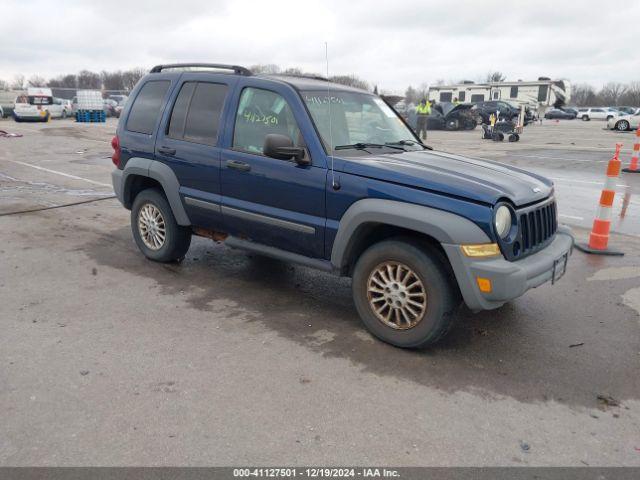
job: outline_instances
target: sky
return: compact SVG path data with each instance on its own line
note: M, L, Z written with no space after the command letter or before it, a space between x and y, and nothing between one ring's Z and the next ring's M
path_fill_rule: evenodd
M148 67L161 63L199 61L245 65L272 64L326 74L325 47L328 43L329 75L353 74L388 92L402 93L407 86L463 80L483 81L489 71L502 71L509 80L533 80L543 76L599 86L609 81L640 81L640 0L515 0L511 1L477 0L438 1L422 0L329 0L322 2L291 0L2 0L0 11L4 20L0 42L0 79L11 81L15 75L52 77L85 69L96 71Z

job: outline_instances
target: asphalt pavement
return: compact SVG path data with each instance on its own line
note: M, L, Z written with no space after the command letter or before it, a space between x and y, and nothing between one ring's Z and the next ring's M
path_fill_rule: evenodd
M112 196L110 144L116 121L109 119L106 124L77 124L70 120L37 125L0 121L0 129L25 135L19 138L0 138L0 367L0 465L109 465L375 465L416 466L555 465L640 466L640 176L622 175L616 200L613 245L627 253L624 257L589 256L575 251L566 274L556 285L544 285L497 310L475 314L461 308L453 331L437 346L421 351L400 350L379 342L363 330L350 297L350 280L240 252L195 236L187 258L180 264L158 264L146 260L133 244L128 213ZM443 150L496 160L539 172L555 179L562 222L572 225L578 240L585 240L597 204L607 162L619 141L624 143L623 162L629 161L634 135L605 131L602 122L551 122L527 127L519 143L497 143L480 139L480 132L429 132L429 144Z

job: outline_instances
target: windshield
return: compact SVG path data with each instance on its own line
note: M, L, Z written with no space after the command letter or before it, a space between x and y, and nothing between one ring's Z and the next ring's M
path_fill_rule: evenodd
M380 97L364 93L341 91L302 91L302 97L321 136L327 150L335 151L337 147L341 147L341 154L344 154L344 146L379 145L402 145L401 149L390 149L389 153L400 150L424 150L413 133ZM331 111L331 122L329 122L329 111Z

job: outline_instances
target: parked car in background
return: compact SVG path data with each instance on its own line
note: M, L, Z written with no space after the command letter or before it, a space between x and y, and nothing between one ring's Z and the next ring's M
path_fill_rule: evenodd
M118 116L117 110L116 109L118 105L117 101L110 98L104 100L104 110L107 117L114 117Z
M441 102L432 106L431 113L427 118L427 130L439 130L443 129L450 130L473 130L481 120L475 109L475 105L470 103L459 104L457 105L450 102Z
M620 114L634 115L638 110L638 108L629 106L619 106L615 107L615 109L620 112L622 113Z
M571 120L576 118L576 113L567 110L561 109L554 109L556 108L550 110L545 113L544 118L549 119L566 119Z
M573 107L562 107L561 110L572 113L577 117L578 115L578 109Z
M116 101L118 105L122 105L123 106L126 102L128 98L128 96L127 95L113 94L112 95L108 95L108 99L114 100Z
M623 115L615 117L610 118L607 122L607 126L609 129L613 129L621 131L634 130L638 128L640 124L640 112L637 112L633 115Z
M597 120L608 120L615 117L619 116L621 112L614 110L607 107L583 107L578 109L578 117L584 121Z
M498 113L500 119L516 122L520 114L520 110L519 108L504 101L487 101L483 102L475 102L475 110L481 119L481 123L488 124L490 123L490 115ZM532 111L526 107L525 112L524 125L527 125L533 121L534 117Z
M54 99L50 88L28 88L26 96L23 94L17 97L15 101L13 114L15 121L47 121L52 118L61 118L67 114L61 99Z

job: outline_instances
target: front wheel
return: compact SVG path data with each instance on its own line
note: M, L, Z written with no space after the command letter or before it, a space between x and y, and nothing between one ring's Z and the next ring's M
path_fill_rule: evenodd
M583 115L582 118L583 121L589 121L589 117L587 115Z
M353 275L352 286L353 297L358 312L364 324L371 333L383 341L402 348L416 348L435 343L449 331L453 322L452 313L459 303L457 290L439 255L430 251L428 246L411 240L396 239L383 241L372 246L361 255L356 264Z
M162 193L155 189L147 189L139 193L134 200L131 212L131 227L134 238L139 248L146 257L152 260L160 262L168 262L182 259L188 250L191 240L191 230L187 227L178 225L168 202Z
M620 131L625 131L629 130L629 122L628 122L625 120L621 120L616 124L615 128Z

